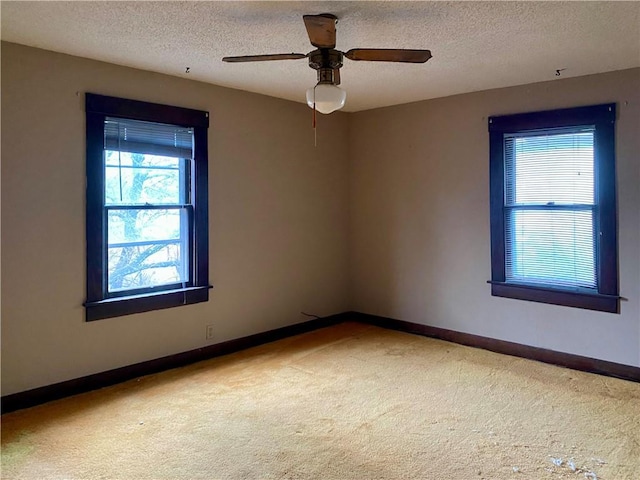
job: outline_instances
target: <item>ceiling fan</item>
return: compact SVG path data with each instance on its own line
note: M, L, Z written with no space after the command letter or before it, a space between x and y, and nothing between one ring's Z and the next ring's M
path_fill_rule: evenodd
M317 72L318 82L316 86L307 90L307 102L311 108L325 114L328 114L343 107L346 99L346 92L337 86L340 82L340 69L343 65L343 57L356 61L373 61L415 63L424 63L432 57L430 50L354 48L344 53L335 49L336 41L336 28L337 18L334 14L325 13L317 15L304 15L303 19L311 43L316 49L306 54L296 53L258 55L242 56L229 56L221 59L225 62L246 62L280 60L291 60L308 58L309 66Z

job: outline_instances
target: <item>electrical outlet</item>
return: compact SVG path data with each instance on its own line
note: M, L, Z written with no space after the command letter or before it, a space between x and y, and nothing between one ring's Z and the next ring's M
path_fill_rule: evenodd
M214 325L207 325L206 328L206 339L212 339L214 336Z

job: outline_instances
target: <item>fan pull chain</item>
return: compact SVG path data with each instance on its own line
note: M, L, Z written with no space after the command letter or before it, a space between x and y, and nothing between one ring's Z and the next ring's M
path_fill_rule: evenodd
M315 91L316 87L314 87L314 95L313 116L313 123L312 121L314 132L314 147L317 147L317 131L316 112Z

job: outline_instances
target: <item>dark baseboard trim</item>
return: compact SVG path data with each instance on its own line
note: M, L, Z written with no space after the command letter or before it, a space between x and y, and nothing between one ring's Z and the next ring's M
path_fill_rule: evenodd
M640 383L640 367L636 367L592 358L535 347L441 328L356 312L348 314L348 319L381 327L420 335L487 350L495 352L529 359L582 371L615 377Z
M356 312L346 312L276 329L173 355L147 361L5 396L1 398L1 410L3 414L109 386L140 377L187 365L212 358L236 352L296 335L348 321L353 321L429 337L509 355L520 357L569 368L633 381L640 382L640 368L516 343L441 328Z
M192 350L115 369L82 377L1 397L1 408L2 414L34 406L55 400L109 386L140 377L191 364L200 361L236 352L296 335L337 324L349 319L349 314L341 313L296 324Z

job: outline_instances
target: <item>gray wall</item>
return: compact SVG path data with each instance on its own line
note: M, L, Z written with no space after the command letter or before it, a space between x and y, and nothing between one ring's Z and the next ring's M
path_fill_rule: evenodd
M306 105L21 46L2 43L2 391L4 395L187 350L307 320L300 310L322 316L348 310L347 261L348 116L342 113L318 119L318 148L314 148L310 109ZM84 91L206 110L211 114L209 134L210 159L210 280L214 286L207 303L85 323L82 303L85 297L85 189ZM207 324L215 325L214 342L204 339Z
M640 69L483 92L358 113L319 116L318 147L314 149L310 110L302 104L11 44L2 43L2 395L6 395L303 321L300 310L324 316L350 309L628 364L640 366L640 88ZM211 300L206 303L86 323L82 303L85 297L84 192L85 154L83 93L87 91L210 111L210 226ZM617 132L621 294L625 297L621 316L491 297L486 282L490 275L487 116L615 101L620 105ZM205 326L215 325L215 339L205 341Z
M350 159L350 180L351 304L353 310L637 366L640 364L640 68L624 71L481 92L351 114ZM487 116L602 103L617 102L619 111L616 137L619 219L620 291L623 298L620 315L493 297L486 282L490 277L489 170Z

